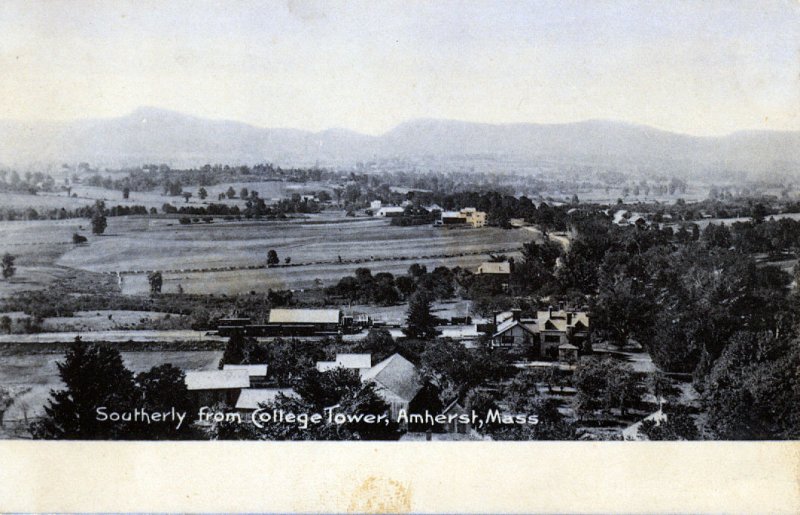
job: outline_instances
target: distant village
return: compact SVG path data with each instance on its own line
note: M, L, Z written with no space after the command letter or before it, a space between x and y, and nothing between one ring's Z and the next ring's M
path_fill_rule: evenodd
M465 323L473 320L449 320L443 331L450 338L469 348L475 348L480 338L486 338L491 348L504 349L514 360L510 363L517 368L557 369L561 371L574 371L582 347L589 337L589 318L585 311L566 309L551 309L536 312L536 318L522 318L520 309L498 313L486 323ZM271 386L268 373L269 363L226 364L219 370L186 372L185 382L195 408L220 405L233 407L246 421L249 415L263 406L272 404L278 396L293 397L298 395L293 389ZM217 334L232 337L339 337L378 327L369 316L347 316L339 309L281 309L271 309L267 325L253 325L248 318L229 318L219 320ZM317 361L315 367L319 373L339 369L355 371L364 383L373 383L376 391L389 407L392 418L397 418L400 412L416 412L419 393L423 391L424 379L418 368L397 352L377 363L373 363L372 355L367 353L337 353L333 361ZM437 439L442 439L442 434L478 437L469 423L455 422L438 426ZM464 412L464 400L457 397L449 402L441 414L447 416L457 410ZM426 438L431 439L433 432L428 430Z

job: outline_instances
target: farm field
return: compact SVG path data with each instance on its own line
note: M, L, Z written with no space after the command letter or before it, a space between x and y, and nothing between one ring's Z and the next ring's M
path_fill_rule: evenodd
M441 266L474 268L491 253L515 254L514 250L533 238L531 232L522 230L454 228L446 229L429 226L394 227L387 220L368 217L345 217L341 211L327 211L281 221L224 221L218 218L211 224L180 225L174 217L109 217L105 235L91 235L88 219L0 221L0 251L16 255L17 274L10 281L0 281L0 297L16 292L45 289L56 280L77 275L125 273L122 286L123 293L135 295L149 292L145 272L151 270L164 270L164 292L176 292L179 284L186 293L239 293L272 289L302 289L320 285L327 286L364 265L376 272L404 273L412 262L418 262L431 268ZM276 249L281 261L290 256L292 265L263 269L268 249ZM77 232L88 237L88 244L72 244L72 235Z
M61 387L56 363L63 360L63 353L27 354L8 354L4 353L0 362L0 384L10 387L17 395L14 402L5 414L4 421L9 422L20 422L24 420L25 414L29 418L41 415L51 389ZM222 351L164 351L162 352L123 352L122 356L126 366L136 373L148 370L152 367L168 363L185 370L208 370L215 369L222 354Z
M715 224L724 224L729 226L738 222L748 222L753 219L749 217L729 218L726 219L710 218L698 220L693 222L697 224L702 231L705 227L712 223ZM769 215L764 218L768 219L773 218L776 220L785 219L800 220L800 213L779 213L781 214Z
M0 206L17 210L22 210L32 207L38 211L64 208L70 210L89 205L94 204L94 200L86 198L75 198L67 196L67 191L62 192L40 192L34 195L20 193L0 192ZM122 194L117 194L120 199Z
M288 198L295 193L303 194L324 191L332 192L332 186L324 182L297 183L276 181L222 183L205 187L209 196L203 201L197 195L200 186L186 186L184 190L193 194L187 203L183 197L165 195L162 190L144 191L131 191L128 199L124 199L122 191L81 184L72 184L70 191L39 192L35 195L22 193L0 192L0 206L20 211L31 207L40 212L55 209L73 210L82 207L93 205L97 199L104 201L108 207L142 205L148 208L156 208L160 212L163 204L201 206L212 203L243 207L246 201L237 197L242 188L258 192L259 196L268 202L281 198ZM218 200L219 194L227 191L230 186L235 190L237 198Z
M486 254L462 257L429 259L410 258L404 261L368 262L357 264L328 264L249 270L237 270L204 272L164 273L162 292L167 293L175 293L179 291L178 285L186 293L202 293L231 294L255 292L263 293L269 290L286 289L294 290L335 285L344 276L354 274L358 267L368 267L373 273L388 272L396 275L406 273L411 263L417 263L427 266L429 270L439 266L453 267L458 266L475 270L479 264L487 259ZM146 294L149 288L146 274L125 275L121 291L128 295ZM516 256L515 252L508 255Z
M651 192L651 195L643 195L635 196L631 194L625 198L625 202L638 202L674 204L677 199L681 198L687 202L696 202L704 200L708 197L709 187L701 184L691 184L685 193L677 193L673 195L666 194L660 195ZM581 202L615 205L618 198L623 198L623 188L610 188L608 192L603 188L594 188L594 189L577 193ZM568 202L572 195L567 195L561 192L543 192L540 194L544 197L550 196L557 200Z
M87 342L121 343L134 342L142 343L155 342L214 342L225 343L226 338L213 335L207 335L205 331L183 330L178 329L174 330L109 330L44 332L28 334L6 334L0 335L0 343L20 343L29 344L66 343L73 342L77 336L81 337L82 341Z
M127 294L147 293L145 271L158 270L164 273L164 292L176 291L179 283L186 293L229 293L304 288L319 284L328 285L364 265L376 272L403 273L413 261L425 264L430 268L441 265L474 268L491 253L512 253L532 238L529 231L476 228L441 229L430 226L392 227L387 220L372 218L344 218L341 213L326 213L285 221L263 221L219 222L184 226L163 220L150 220L146 217L110 218L106 236L90 238L89 244L70 248L55 262L59 266L108 273L138 273L124 276L122 291ZM292 266L240 270L264 266L268 249L275 249L281 260L290 256Z
M42 324L43 331L109 331L117 329L125 329L147 321L162 320L168 315L164 313L142 311L100 310L98 311L81 311L75 312L73 317L55 317L45 318ZM170 314L170 318L182 316Z
M244 182L222 183L214 185L204 186L209 195L205 200L201 200L198 195L200 186L184 186L184 191L193 193L187 204L183 197L165 195L162 190L144 191L131 191L128 199L123 199L122 191L107 188L77 184L72 187L71 193L76 194L78 198L70 198L66 196L66 192L52 193L41 193L37 195L55 204L58 200L63 202L55 207L61 207L64 201L80 205L93 204L95 200L104 200L109 206L118 205L143 205L149 208L154 206L159 210L164 203L170 203L176 206L183 205L201 206L211 203L244 206L246 201L238 198L242 188L257 192L260 198L268 202L273 199L288 198L294 193L305 194L324 190L329 192L333 190L329 184L321 182L295 183L279 181L259 181L255 182ZM226 193L229 187L234 189L237 198L218 200L219 193ZM17 195L21 197L31 197L26 195Z

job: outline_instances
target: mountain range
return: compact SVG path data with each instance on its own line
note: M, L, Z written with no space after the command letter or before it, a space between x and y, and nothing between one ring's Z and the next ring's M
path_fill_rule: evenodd
M346 166L362 161L398 158L407 159L431 158L441 162L466 156L487 156L500 162L542 162L617 167L623 171L662 170L672 173L750 176L793 176L800 171L800 131L745 131L719 137L696 137L628 123L595 120L561 124L488 124L432 119L422 119L406 122L379 136L371 136L341 129L314 132L292 129L262 128L235 121L210 120L161 109L145 107L118 118L49 122L0 121L0 164L17 166L34 163L74 163L84 161L96 166L133 166L148 163L166 163L172 166L193 166L207 163L250 164L270 162L283 166Z

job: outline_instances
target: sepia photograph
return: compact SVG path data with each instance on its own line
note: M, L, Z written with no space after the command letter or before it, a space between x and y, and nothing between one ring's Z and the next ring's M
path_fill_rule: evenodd
M230 1L10 1L0 4L0 438L45 446L45 441L246 442L354 442L341 453L379 442L416 443L408 457L451 441L462 457L481 444L500 450L502 442L588 442L642 449L643 442L794 441L800 436L800 6L795 0L638 1ZM398 511L392 503L357 505L352 511ZM433 509L401 502L399 511Z
M58 3L6 5L3 44L7 64L0 129L0 228L3 248L0 292L2 437L51 439L594 440L793 439L800 435L800 348L797 341L800 307L794 288L800 239L800 104L797 4L749 5L691 3L622 13L622 4L421 4L407 11L386 3L367 10L303 2L241 10L208 3L181 26L178 5L163 3L149 10L89 2L85 10ZM304 32L323 29L330 54ZM785 26L764 35L759 26Z

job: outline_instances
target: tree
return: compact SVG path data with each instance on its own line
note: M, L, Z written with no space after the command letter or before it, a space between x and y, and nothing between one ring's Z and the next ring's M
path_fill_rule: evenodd
M10 333L12 328L12 319L7 315L3 315L0 319L0 329L7 333Z
M538 383L541 382L541 377L535 370L524 370L515 376L509 384L504 387L504 396L509 409L516 412L520 412L526 409L533 398L538 397Z
M613 277L605 279L605 274L601 276L600 292L593 301L592 322L597 333L609 338L611 342L621 348L627 345L631 338L638 338L640 341L648 336L651 330L653 312L657 307L652 297L652 290L644 286L641 281L623 274L618 274Z
M278 265L280 262L280 260L277 253L274 249L270 249L268 252L267 257L267 265L268 267L272 267Z
M473 388L464 395L466 407L477 415L478 420L486 420L487 416L490 411L498 410L497 399L496 395L483 389ZM492 425L479 426L475 428L484 434L489 432L493 429Z
M4 279L8 279L14 276L16 271L15 262L16 257L7 253L5 253L2 258L2 260L0 263L0 267L2 267L2 275Z
M192 193L187 191L182 192L182 194L184 198L186 203L188 203L189 199L192 197Z
M423 291L418 291L410 300L407 314L406 327L402 330L406 336L419 339L433 339L436 335L436 325L438 320L431 312L431 300L427 292Z
M186 386L184 371L170 364L165 364L152 368L148 371L137 374L135 378L135 385L138 391L139 406L147 412L168 412L174 408L177 412L192 413L193 406ZM191 419L187 419L179 426L171 420L163 423L155 423L144 433L149 439L173 439L189 433L191 428Z
M201 200L205 200L207 198L208 194L207 190L203 187L200 187L198 191L198 196Z
M626 409L640 400L642 391L641 385L631 366L611 358L601 359L595 357L582 360L574 374L574 382L577 393L574 401L577 412L581 417L599 410L610 412L612 408L618 408L621 416L625 416Z
M130 188L128 187L124 187L122 191L123 197L123 199L128 199L130 195Z
M45 407L45 417L32 425L31 430L34 438L61 439L103 440L136 438L136 432L132 430L131 422L109 420L101 420L98 409L103 408L106 414L130 412L135 406L136 398L133 375L124 365L119 351L111 347L94 344L86 344L77 339L67 352L63 362L57 363L60 377L66 388L59 390L51 390L49 402Z
M780 338L769 332L738 332L732 338L720 357L715 361L709 373L703 382L703 402L708 414L707 426L718 438L735 440L796 439L800 436L800 382L797 377L800 366L800 342L794 339Z
M659 405L661 409L664 401L671 402L675 399L678 392L678 390L670 379L661 370L657 370L647 377L647 387L656 399Z
M443 393L443 397L446 398L462 394L471 388L478 387L490 381L497 381L502 380L509 376L513 368L509 366L505 356L500 352L466 349L461 343L446 339L438 339L426 344L420 358L420 368L423 375L435 383Z
M366 337L359 342L357 348L359 352L368 353L372 355L373 362L379 362L392 354L395 349L395 342L388 330L383 329L371 328Z
M227 364L231 364L235 365L242 364L261 364L268 363L269 356L267 350L257 343L254 338L247 338L238 332L231 335L226 345L223 355L220 360L218 367L220 370Z
M240 193L239 195L241 199L245 199L249 196L249 192L247 188L246 187L242 187L244 188L241 188Z
M407 275L396 277L395 281L395 285L404 297L408 297L415 292L417 287L415 282L413 278Z
M87 242L87 238L77 233L73 233L72 239L74 244L80 244L85 243Z
M643 421L639 427L639 431L652 441L675 440L696 440L700 437L694 420L686 407L679 405L670 405L664 406L663 411L665 418L659 421L649 420Z
M105 205L103 201L98 200L95 205L93 209L92 217L91 217L92 233L98 235L103 234L107 226L107 222L105 210Z
M14 403L14 399L9 389L0 385L0 427L3 427L4 422L4 418L6 410Z
M765 206L761 203L757 203L752 207L751 216L754 224L762 224L768 212Z
M149 272L147 276L149 284L150 289L150 293L153 295L161 293L163 281L162 273L158 271L154 272Z
M558 410L558 401L551 398L532 398L512 414L535 415L537 420L537 424L516 424L512 425L500 424L489 427L489 432L494 440L571 440L575 438L575 429L574 425L566 421L564 417Z
M409 276L413 277L414 279L418 279L427 274L427 268L425 265L421 265L416 262L409 267L408 272Z
M228 199L232 199L235 198L236 194L235 189L234 191L233 187L229 187L225 193Z

